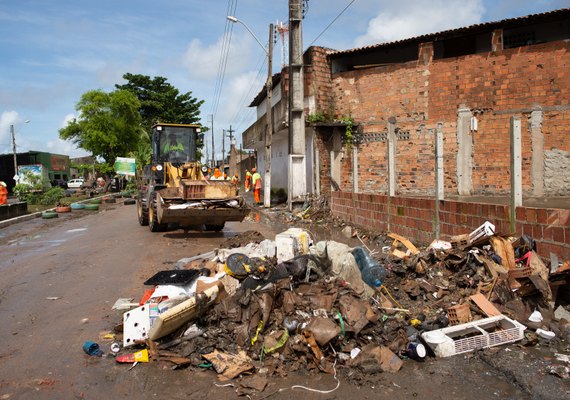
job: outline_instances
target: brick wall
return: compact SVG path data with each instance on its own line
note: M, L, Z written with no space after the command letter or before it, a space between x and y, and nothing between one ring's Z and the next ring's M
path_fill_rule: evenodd
M521 207L516 208L516 236L526 234L536 239L538 252L542 257L549 258L551 251L563 259L570 259L570 210ZM441 238L448 239L453 236L472 232L486 221L492 222L496 227L497 233L510 234L510 206L452 201L440 201L440 226ZM389 208L390 231L403 235L418 244L429 244L435 237L435 200L427 198L393 197ZM388 230L388 197L384 195L335 191L331 195L331 209L333 214L355 225L374 231L383 232Z
M529 119L531 109L537 105L543 108L542 131L544 138L544 151L570 152L570 142L567 138L570 124L570 42L560 41L487 53L435 60L428 64L413 62L366 68L333 74L332 85L336 116L352 116L365 134L386 131L388 117L395 116L398 129L409 133L409 140L398 140L396 156L396 192L405 195L433 194L434 139L433 130L439 121L443 123L445 189L447 193L457 194L457 109L464 104L478 119L478 130L473 133L473 165L472 176L473 194L506 194L510 188L510 116L521 115L523 146L523 191L528 195L532 189L531 167L533 158ZM359 157L359 188L370 193L385 191L385 143L378 142L361 145L360 150L367 157ZM570 195L570 183L560 190L551 189L551 193ZM343 189L350 190L351 176L345 176ZM564 174L563 170L552 170L552 174ZM350 164L350 158L345 156L345 164ZM342 169L350 174L351 166Z

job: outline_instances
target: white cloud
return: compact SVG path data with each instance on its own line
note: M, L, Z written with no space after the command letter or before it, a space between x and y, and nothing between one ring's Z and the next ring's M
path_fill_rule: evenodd
M14 125L19 122L20 118L18 112L14 111L3 111L0 117L0 154L8 153L12 153L12 140L11 136L10 125Z
M72 113L65 115L65 116L60 125L60 129L63 128L65 128L68 124L68 123L77 118L77 116L73 113Z
M47 144L47 149L50 153L67 155L72 158L77 157L89 156L91 154L84 150L76 147L72 142L63 140L58 138L59 139L48 141Z
M356 47L403 39L425 34L481 23L485 9L482 0L401 0L398 2L384 3L379 14L368 23L367 33L359 37L354 41Z
M183 56L182 62L192 77L200 79L215 79L218 73L220 61L221 51L223 44L223 38L219 38L216 43L205 47L200 39L193 39L188 46L186 51ZM242 71L247 67L251 65L251 58L257 51L262 52L262 50L252 37L241 34L234 33L230 45L230 50L226 67L226 75L230 75ZM252 46L258 46L258 49Z

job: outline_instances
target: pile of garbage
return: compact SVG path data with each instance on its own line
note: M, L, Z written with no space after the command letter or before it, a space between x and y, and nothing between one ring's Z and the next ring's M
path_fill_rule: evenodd
M258 239L245 244L238 234L227 247L179 261L174 269L159 272L143 283L150 287L138 303L120 298L113 308L123 310L122 343L113 345L119 362L167 362L174 368L212 368L226 381L245 373L284 376L290 371L303 370L335 374L339 367L355 368L367 373L387 371L397 372L407 360L421 361L428 357L445 357L519 341L529 344L570 337L570 317L567 291L559 289L569 284L570 262L553 262L548 269L536 252L536 244L530 237L510 238L495 235L493 224L487 223L471 234L455 237L450 241L436 240L421 251L403 236L388 234L393 242L378 253L363 246L352 247L333 241L313 242L309 232L294 227L269 240L248 232L246 237ZM560 367L559 376L568 377L568 367Z

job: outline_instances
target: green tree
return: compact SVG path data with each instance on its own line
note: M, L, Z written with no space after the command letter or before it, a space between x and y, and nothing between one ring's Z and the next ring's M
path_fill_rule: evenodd
M102 157L108 165L113 165L117 156L123 156L136 149L141 139L141 117L139 113L140 103L134 94L125 90L116 90L107 94L101 90L93 90L83 94L75 109L79 112L79 117L73 120L65 127L59 130L60 138L71 141L79 147L91 152L95 156Z
M179 90L167 82L167 78L158 76L153 78L145 75L127 73L122 76L128 83L121 85L115 85L117 89L129 91L135 95L140 102L139 111L143 121L143 126L146 131L150 133L152 125L158 122L187 124L198 123L200 116L200 107L205 101L194 98L191 92L180 94Z

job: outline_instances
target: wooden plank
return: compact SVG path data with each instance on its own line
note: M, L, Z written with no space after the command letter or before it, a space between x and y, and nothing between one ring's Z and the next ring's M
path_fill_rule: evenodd
M497 316L502 314L482 293L478 293L469 297L484 313L488 317Z
M395 233L390 233L387 235L391 238L396 240L400 242L415 255L415 254L419 254L419 250L406 238L402 236Z

